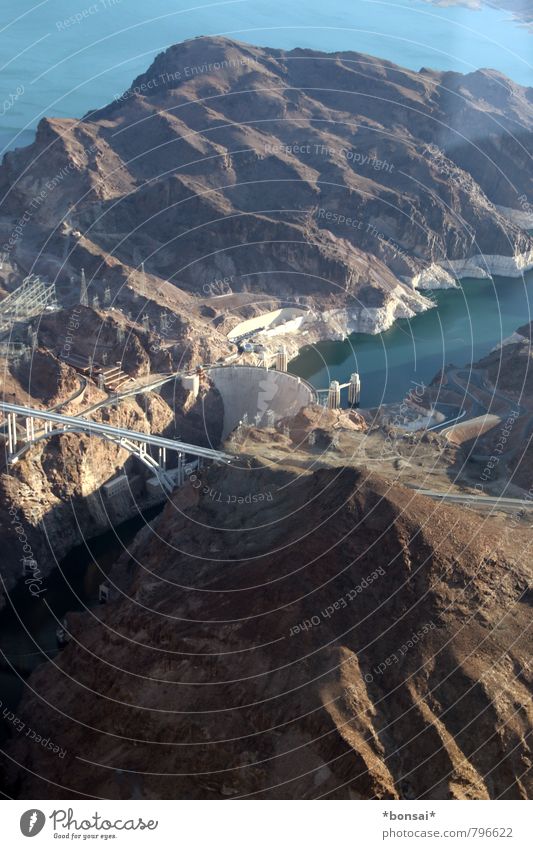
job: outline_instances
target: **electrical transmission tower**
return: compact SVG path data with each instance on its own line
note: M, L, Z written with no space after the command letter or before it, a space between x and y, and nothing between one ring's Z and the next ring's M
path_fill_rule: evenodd
M26 320L38 315L48 308L58 309L56 298L55 285L43 282L35 274L31 274L23 280L23 284L0 302L0 333L10 330L14 323Z
M84 270L82 267L81 271L80 288L80 297L79 301L80 305L87 307L89 305L87 284Z

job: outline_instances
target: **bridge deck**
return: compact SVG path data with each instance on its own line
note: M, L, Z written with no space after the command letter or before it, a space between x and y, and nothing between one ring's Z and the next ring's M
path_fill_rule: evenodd
M81 417L74 417L4 402L0 402L0 412L11 413L22 416L52 422L74 428L78 431L89 433L109 435L119 439L131 439L139 442L212 460L229 462L236 458L224 452L153 435L121 428L94 421Z

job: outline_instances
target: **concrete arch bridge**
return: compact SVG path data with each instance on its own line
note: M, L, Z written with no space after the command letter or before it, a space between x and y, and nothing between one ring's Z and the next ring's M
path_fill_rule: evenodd
M121 428L94 421L81 417L76 417L4 402L0 402L0 411L4 413L7 419L7 463L12 466L37 442L66 433L81 433L105 439L125 449L138 458L158 479L163 489L170 493L176 484L180 485L184 482L186 457L196 457L200 466L205 461L230 463L235 457L224 452L187 443L176 440ZM166 470L167 452L175 452L178 458L177 477ZM157 450L157 460L149 453L148 446Z

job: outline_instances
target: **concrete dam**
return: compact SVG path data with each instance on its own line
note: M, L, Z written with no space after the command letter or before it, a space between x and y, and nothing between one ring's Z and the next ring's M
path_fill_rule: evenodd
M205 372L221 395L224 409L224 414L222 438L225 439L239 424L246 416L249 423L266 426L274 424L282 418L297 414L301 408L317 402L317 394L312 386L304 380L290 373L268 369L263 367L243 365L222 365L205 368Z

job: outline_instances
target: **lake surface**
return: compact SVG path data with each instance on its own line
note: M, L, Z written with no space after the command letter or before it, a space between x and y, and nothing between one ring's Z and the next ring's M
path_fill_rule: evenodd
M518 328L533 319L533 272L529 272L523 279L464 280L458 289L430 292L438 306L409 320L400 320L390 330L378 335L354 334L343 342L324 342L301 351L299 356L289 364L290 371L306 379L318 388L326 388L332 379L343 383L349 380L351 373L358 372L362 378L361 407L370 407L402 400L415 382L428 384L444 365L452 363L459 366L478 360ZM342 394L342 404L347 406L347 389Z
M495 67L524 85L533 85L532 35L504 11L483 7L479 11L461 6L443 7L417 0L295 0L289 4L278 0L228 0L195 3L187 0L66 0L0 0L0 104L7 100L10 106L0 108L0 151L31 142L36 124L43 115L79 117L94 108L101 107L129 87L132 79L148 67L155 55L172 44L194 36L220 34L257 44L290 49L297 46L329 51L353 50L380 56L416 70L423 66L468 72L480 67ZM66 19L80 13L81 22L65 24Z
M380 56L417 70L422 66L468 72L480 67L494 67L524 84L533 85L533 37L505 11L484 7L478 10L457 6L443 7L418 0L299 0L287 4L278 0L225 0L195 3L186 0L52 0L0 0L0 103L17 91L24 90L8 108L0 109L0 151L31 142L37 122L44 115L79 117L119 96L139 73L144 72L156 54L172 44L194 36L221 34L253 43L289 49L298 46L330 51L353 50ZM403 321L379 337L355 336L347 343L327 343L301 355L292 367L321 387L334 377L345 381L355 369L362 374L364 405L402 398L412 379L429 380L445 362L453 360L460 364L477 359L529 318L530 275L525 286L521 280L467 281L461 290L434 293L439 307L409 322ZM79 12L80 23L66 21Z

